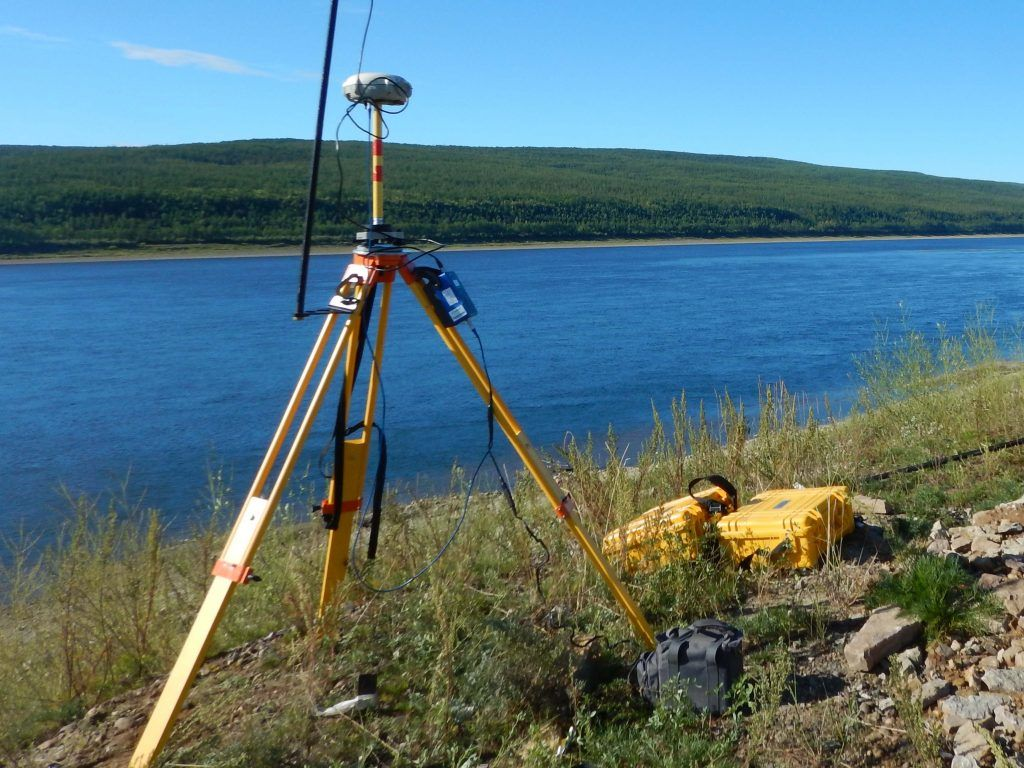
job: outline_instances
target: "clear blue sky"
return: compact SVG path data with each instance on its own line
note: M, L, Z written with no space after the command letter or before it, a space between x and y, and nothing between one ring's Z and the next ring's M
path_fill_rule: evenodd
M391 120L392 140L410 143L471 145L622 147L777 157L831 165L912 170L940 175L1024 182L1024 4L1018 0L900 2L648 0L377 0L362 68L401 73L415 90L408 112ZM0 144L131 145L274 137L312 137L328 6L327 0L5 0L0 9ZM356 70L368 0L342 0L326 135L347 107L340 93L341 80Z

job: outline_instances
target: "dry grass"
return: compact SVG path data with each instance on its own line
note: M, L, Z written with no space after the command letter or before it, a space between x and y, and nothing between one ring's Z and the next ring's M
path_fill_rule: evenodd
M520 512L551 550L537 590L534 576L543 554L496 495L476 496L455 546L412 588L390 595L376 595L355 582L343 588L325 623L315 619L323 536L318 527L283 510L258 554L262 583L240 590L216 639L219 649L290 626L284 652L255 681L237 678L215 694L205 693L168 748L175 761L227 766L450 765L487 761L495 766L550 765L553 746L572 728L581 735L579 759L602 755L604 765L732 765L772 742L772 722L791 691L792 659L773 642L820 642L829 619L842 617L864 590L857 569L831 559L808 587L818 608L796 608L787 578L769 570L742 572L714 557L683 563L630 580L637 598L661 630L708 613L745 621L772 653L752 668L745 710L718 722L641 707L625 690L620 673L638 652L627 623L578 548L565 537L540 494L521 477L514 487ZM866 382L861 406L842 422L812 410L780 384L763 388L754 414L723 396L714 421L679 399L668 423L655 420L650 438L628 461L612 433L598 452L592 442L569 445L565 455L573 470L565 479L591 532L599 536L653 505L682 495L690 478L715 472L733 479L745 499L769 487L858 483L870 471L1024 433L1022 371L996 358L1003 345L982 321L961 339L912 337L860 363ZM0 633L0 747L9 755L115 692L138 684L169 668L204 591L227 522L226 491L215 477L206 507L211 524L183 541L168 541L156 512L133 505L126 492L104 500L69 498L69 526L44 553L27 543L11 545L0 587L6 599ZM1010 480L1024 462L1021 451L1008 451L971 464L871 487L921 519L941 515L946 503L973 504L989 495L1020 496L1019 482ZM463 477L456 475L451 496L407 504L388 503L381 558L367 574L377 584L399 581L436 552L461 512ZM330 722L312 719L311 710L350 696L356 672L378 673L385 715ZM857 742L843 707L822 707L822 725L844 744ZM941 488L942 500L927 496L926 488Z

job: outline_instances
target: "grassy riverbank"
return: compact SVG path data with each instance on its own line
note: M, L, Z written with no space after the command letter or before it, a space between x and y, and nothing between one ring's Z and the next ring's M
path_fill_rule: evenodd
M424 578L405 591L378 595L352 579L322 623L315 618L324 535L307 512L314 491L300 486L281 511L254 564L263 581L239 590L214 643L214 654L167 749L173 763L218 766L462 765L541 766L555 764L554 752L571 728L579 736L573 759L603 766L782 765L886 765L873 752L880 739L842 696L812 698L804 708L789 706L807 696L806 682L833 647L838 628L860 605L879 572L861 557L833 560L810 575L739 570L712 558L630 578L629 585L658 630L713 614L745 628L750 647L740 705L731 715L715 720L643 706L629 691L621 673L639 650L624 618L528 479L519 477L514 487L518 510L545 546L538 545L496 494L475 495L456 544ZM781 385L763 388L757 419L749 419L742 404L725 401L720 431L687 414L686 402L676 403L670 423L658 423L630 466L615 461L598 467L592 444L572 445L563 458L574 470L562 478L589 529L599 536L652 505L683 494L689 478L717 471L735 481L745 499L771 486L842 484L887 498L900 514L887 523L890 546L909 547L934 522L1021 496L1024 450L1016 448L871 485L858 479L870 473L1024 435L1024 371L998 351L1020 360L1019 338L1003 338L984 313L962 336L930 342L916 332L885 340L857 364L864 383L859 407L843 422L812 411ZM69 498L69 522L57 545L41 554L28 541L8 543L13 555L0 575L4 600L0 639L0 761L16 765L28 759L27 746L75 720L85 724L77 755L91 755L92 765L123 764L157 690L151 686L123 695L169 669L205 590L209 569L235 511L226 507L222 478L212 477L205 507L207 523L186 541L167 540L157 512L134 505L129 491L106 499ZM386 506L381 559L364 573L369 582L388 585L412 572L436 552L462 511L467 477L456 470L450 496ZM312 711L351 696L359 672L378 673L383 703L380 711L330 720L313 718ZM886 738L912 765L936 744L909 714L892 728L924 737L918 744ZM101 745L89 746L87 728L114 714L125 725ZM615 436L595 436L607 444L601 454L617 458Z

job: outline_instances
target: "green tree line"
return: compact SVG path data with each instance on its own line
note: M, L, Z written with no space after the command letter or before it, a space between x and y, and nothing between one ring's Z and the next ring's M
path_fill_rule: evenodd
M387 219L410 235L460 243L627 238L853 235L1007 234L1024 232L1024 185L934 177L915 173L834 168L782 160L623 149L483 148L390 144L385 151ZM0 253L25 254L83 249L195 244L298 244L301 236L312 142L283 139L127 148L0 146ZM322 160L315 239L319 243L347 243L367 214L367 152L364 142L342 142L336 154L329 142Z

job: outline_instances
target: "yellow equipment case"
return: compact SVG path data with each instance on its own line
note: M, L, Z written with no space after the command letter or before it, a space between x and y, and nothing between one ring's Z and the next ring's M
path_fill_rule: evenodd
M854 526L852 506L846 487L841 486L815 488L772 490L763 492L732 514L727 514L717 521L719 536L724 547L736 563L760 561L796 568L815 567L828 547L852 531Z
M736 489L724 478L717 475L694 479L689 485L689 495L664 503L647 511L640 516L610 532L603 539L602 548L606 557L619 562L624 570L631 573L660 567L675 561L696 559L699 542L709 524L719 515L733 512L737 506ZM693 488L702 481L711 482L714 487L694 494Z

